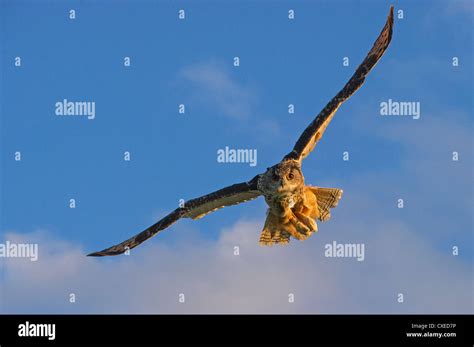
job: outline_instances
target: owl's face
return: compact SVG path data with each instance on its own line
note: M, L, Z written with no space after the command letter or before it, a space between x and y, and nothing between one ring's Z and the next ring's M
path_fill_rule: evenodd
M278 164L272 167L267 169L265 173L265 188L271 191L282 193L289 192L293 192L299 188L304 185L304 180L299 163L295 161L290 160Z

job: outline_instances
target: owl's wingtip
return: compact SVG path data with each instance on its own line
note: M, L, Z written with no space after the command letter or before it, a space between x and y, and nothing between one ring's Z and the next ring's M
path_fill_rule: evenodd
M102 252L94 252L86 255L89 257L100 257L104 255L100 253Z
M110 249L103 249L105 250L94 252L86 255L89 257L97 257L112 256L119 255L125 252L123 251L114 251Z

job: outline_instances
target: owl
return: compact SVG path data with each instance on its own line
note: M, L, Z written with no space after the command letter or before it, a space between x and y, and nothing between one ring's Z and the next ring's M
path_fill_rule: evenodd
M98 252L89 254L89 256L107 256L121 254L137 246L182 218L198 219L208 214L224 207L239 204L263 196L268 207L268 213L259 240L260 245L288 244L291 238L299 240L305 240L318 230L317 221L327 221L331 215L331 209L336 207L342 196L343 190L336 188L328 188L306 185L302 170L302 162L316 146L339 107L362 86L367 75L383 55L391 41L393 24L393 7L392 5L386 23L368 54L342 89L335 95L302 133L291 152L285 156L280 162L248 181L232 185L195 199L190 200L142 232L123 242Z

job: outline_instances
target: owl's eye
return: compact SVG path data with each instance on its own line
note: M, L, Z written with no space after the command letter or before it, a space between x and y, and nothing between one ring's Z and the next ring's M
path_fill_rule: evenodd
M291 180L294 178L294 174L293 173L289 173L287 177L290 181Z

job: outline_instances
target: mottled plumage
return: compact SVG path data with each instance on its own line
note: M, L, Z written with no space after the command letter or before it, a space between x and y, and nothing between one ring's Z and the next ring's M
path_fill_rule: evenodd
M281 162L267 169L268 170L247 182L235 184L204 196L186 202L184 206L176 209L158 222L139 234L119 244L89 255L96 256L117 255L135 247L162 230L167 228L181 218L187 218L198 219L218 209L254 199L262 195L269 207L267 217L260 238L260 245L288 244L291 237L301 240L305 240L317 230L316 220L327 221L330 217L330 209L336 207L342 195L342 190L335 188L324 188L305 185L301 167L302 161L314 149L340 105L361 87L367 75L383 55L391 40L393 23L393 7L391 7L387 21L381 33L366 57L344 87L325 107L304 131L296 143L292 151L283 158Z

